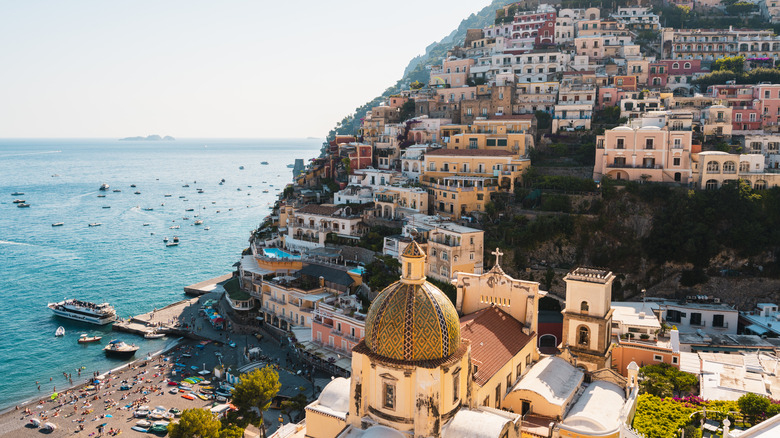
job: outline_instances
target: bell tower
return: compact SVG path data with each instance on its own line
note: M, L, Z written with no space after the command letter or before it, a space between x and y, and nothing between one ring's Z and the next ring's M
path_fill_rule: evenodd
M567 348L576 359L576 364L584 367L589 371L611 367L611 334L612 318L611 299L612 283L614 279L612 272L598 269L579 267L568 273L564 278L566 285L566 295L565 308L562 312L563 318L562 349Z

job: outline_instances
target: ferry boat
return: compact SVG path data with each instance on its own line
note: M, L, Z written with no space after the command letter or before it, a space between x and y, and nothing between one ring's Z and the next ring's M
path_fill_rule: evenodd
M58 303L49 303L48 307L53 311L55 315L70 319L101 325L108 324L115 321L116 317L116 313L113 307L108 303L94 303L81 301L73 299L69 299Z
M110 186L108 184L104 183L100 186L99 190L103 191L107 191L108 190Z
M120 340L111 340L107 346L103 349L107 357L128 358L132 357L135 353L140 347L134 345L129 345L124 342Z

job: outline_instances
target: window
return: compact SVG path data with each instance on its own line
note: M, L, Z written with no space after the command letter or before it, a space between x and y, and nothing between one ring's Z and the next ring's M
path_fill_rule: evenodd
M654 361L661 362L663 361L663 359L662 355L654 354L654 358L653 356Z
M679 69L679 63L675 62L672 67L675 69Z
M681 139L679 138L675 138L673 142L674 148L680 148L682 147L681 143Z
M458 370L453 373L453 401L455 404L459 400L460 394L459 395L460 383L460 370Z
M625 148L624 141L625 141L624 138L618 138L616 148L619 149L623 149Z
M391 383L385 382L383 386L383 407L386 409L394 410L395 402L395 385Z
M577 344L587 347L590 345L590 330L587 329L589 328L582 326L584 327L580 327L577 331Z
M715 161L708 161L706 169L708 174L709 173L719 173L719 163Z
M407 276L411 276L412 269L412 265L411 262L408 262L407 265Z
M724 321L724 315L720 314L715 314L717 315L713 315L713 324L712 322L713 327L722 327L720 328L727 327L727 325Z
M674 365L678 364L678 362L679 360L677 356L673 356L672 359L672 364Z
M695 325L699 326L703 325L702 322L701 313L696 312L692 312L690 316L690 325Z
M646 140L645 149L653 149L654 147L654 139L652 138L647 138Z
M581 309L580 309L582 313L587 313L589 310L589 306L587 302L588 301L582 301L581 304Z
M684 65L684 69L689 69L691 68L691 64L687 62Z
M742 113L739 113L735 114L735 121L740 122L742 121Z
M474 260L474 253L470 253L470 260Z
M498 408L500 403L501 397L501 384L499 383L496 388L495 391L495 407Z
M736 173L736 166L734 161L727 161L723 163L723 173Z
M512 382L511 378L512 376L511 371L506 377L506 387L509 388L511 387L511 382Z
M749 162L745 161L741 162L740 161L739 171L742 172L749 172L750 170L750 166Z

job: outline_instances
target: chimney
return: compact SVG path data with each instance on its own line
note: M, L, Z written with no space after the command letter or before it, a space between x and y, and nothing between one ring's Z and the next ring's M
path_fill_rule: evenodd
M680 343L679 335L679 331L675 328L670 331L670 346L672 350L672 353L676 354L679 353Z
M324 287L325 285L325 280L323 276L320 276L319 279L319 283L320 287Z

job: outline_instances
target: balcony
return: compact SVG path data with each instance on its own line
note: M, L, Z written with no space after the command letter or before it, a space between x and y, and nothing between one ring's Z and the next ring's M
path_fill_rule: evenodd
M609 168L626 168L645 169L649 169L662 170L664 166L658 165L647 166L643 165L622 164L616 163L607 164L608 169Z

